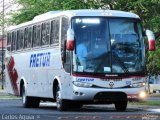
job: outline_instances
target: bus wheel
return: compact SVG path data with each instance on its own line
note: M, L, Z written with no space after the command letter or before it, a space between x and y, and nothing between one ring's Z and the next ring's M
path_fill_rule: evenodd
M62 99L61 96L61 91L59 86L58 84L56 91L56 99L57 109L61 111L67 110L68 105L67 107L67 101Z
M25 108L35 108L39 107L40 100L38 98L30 97L26 96L25 86L23 84L22 91L22 103Z
M125 111L127 107L127 101L116 101L115 103L115 107L117 111Z
M68 106L72 109L81 109L83 105L82 103L76 102L75 101L73 102L71 101L69 105L71 106Z

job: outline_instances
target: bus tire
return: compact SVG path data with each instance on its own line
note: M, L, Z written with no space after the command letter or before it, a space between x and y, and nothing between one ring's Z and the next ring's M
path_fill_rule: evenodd
M127 107L127 103L129 102L126 101L116 101L115 103L115 107L117 111L125 111Z
M61 98L61 91L59 86L58 84L56 91L56 99L57 109L61 111L63 111L67 110L68 106L68 102L65 100Z
M38 108L40 104L40 99L39 98L31 97L30 98L32 102L32 103L31 107L34 108Z
M39 107L40 100L37 98L26 96L25 86L23 84L22 91L22 103L23 107L28 108L35 108Z
M74 109L81 109L83 105L83 104L78 102L72 101L70 101L69 108Z

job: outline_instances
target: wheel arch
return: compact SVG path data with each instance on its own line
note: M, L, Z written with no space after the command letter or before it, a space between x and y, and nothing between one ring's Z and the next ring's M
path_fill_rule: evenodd
M53 81L53 96L55 100L56 96L56 91L58 84L61 90L61 85L60 78L59 77L55 77Z
M20 80L20 84L19 89L20 87L19 92L21 97L22 95L22 88L24 85L26 90L27 85L25 80L26 79L22 77Z

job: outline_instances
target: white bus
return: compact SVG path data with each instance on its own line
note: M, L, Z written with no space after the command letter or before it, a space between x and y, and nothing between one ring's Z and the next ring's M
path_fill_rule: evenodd
M128 98L139 98L140 96L144 96L144 88L146 80L145 73L145 53L144 36L140 18L135 14L127 12L110 10L69 10L67 11L53 11L37 16L31 21L12 27L8 29L7 38L6 67L6 84L8 93L14 94L18 96L22 96L22 102L24 107L38 107L41 100L47 100L56 101L57 109L62 110L66 110L72 108L79 108L86 104L115 104L116 111L126 111ZM155 45L154 36L151 31L147 30L147 35L149 42L149 50L155 50ZM86 41L87 41L88 46L84 46L79 49L78 45Z

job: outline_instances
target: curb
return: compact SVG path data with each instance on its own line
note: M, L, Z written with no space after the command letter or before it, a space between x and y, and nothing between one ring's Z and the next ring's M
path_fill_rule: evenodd
M12 97L8 98L0 98L0 100L20 100L22 98L16 97L18 98Z
M17 97L13 95L8 94L6 90L7 89L2 89L4 90L0 89L0 100L4 100L17 99L22 99L19 97Z
M1 90L3 89L0 89L0 96L8 95L7 91L5 89Z

